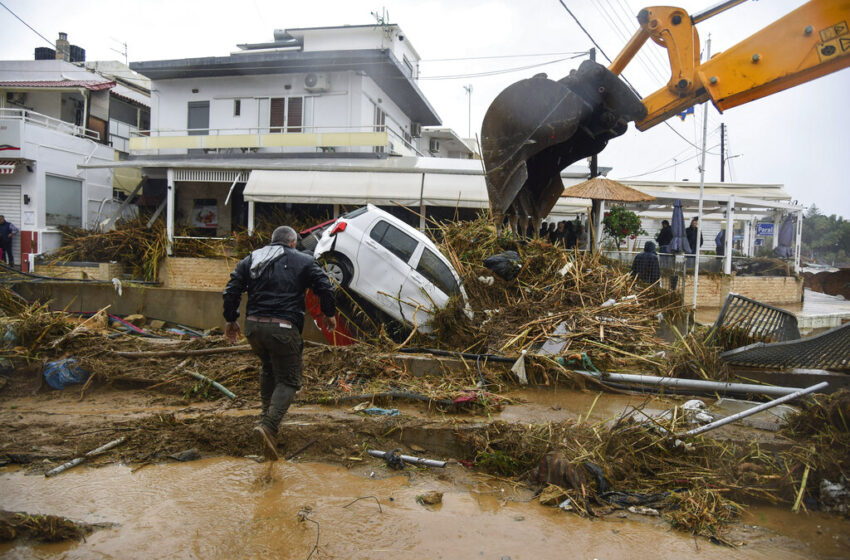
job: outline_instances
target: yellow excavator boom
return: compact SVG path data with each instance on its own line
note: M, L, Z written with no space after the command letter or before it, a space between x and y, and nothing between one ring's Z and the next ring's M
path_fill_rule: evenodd
M850 0L811 0L753 35L701 64L699 60L700 44L698 32L692 18L679 7L652 7L643 9L638 15L639 29L608 69L618 75L649 38L666 49L672 73L667 85L642 100L647 109L647 117L635 122L638 129L645 130L694 105L709 100L721 111L764 97L850 66Z

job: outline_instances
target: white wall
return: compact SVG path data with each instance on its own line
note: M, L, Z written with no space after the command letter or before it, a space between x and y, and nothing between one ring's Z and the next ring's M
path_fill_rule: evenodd
M5 184L21 184L21 223L15 224L22 230L40 232L40 251L58 247L61 240L58 230L45 226L45 176L49 174L82 181L83 215L83 224L90 226L96 222L101 201L112 199L113 173L111 169L80 170L76 167L87 160L93 163L114 161L114 152L112 148L92 141L27 123L22 130L22 158L34 160L33 171L29 172L25 166L19 166L14 174L0 176L0 188ZM29 197L29 204L23 204L24 196Z
M301 31L295 30L292 34L297 37L301 37L303 41L303 48L305 52L342 50L362 50L389 49L398 61L403 64L405 56L410 62L415 74L419 57L405 33L397 26L393 25L385 29L379 26L307 30Z

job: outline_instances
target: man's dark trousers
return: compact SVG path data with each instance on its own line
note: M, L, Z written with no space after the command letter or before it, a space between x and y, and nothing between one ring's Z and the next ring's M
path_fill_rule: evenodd
M11 238L8 238L0 240L0 249L2 249L2 260L6 261L10 266L14 266L14 259L12 251L12 242Z
M303 344L300 331L289 322L258 322L246 318L245 325L245 335L254 351L262 361L260 381L262 408L261 423L273 433L277 434L279 424L287 411L302 383L302 356Z

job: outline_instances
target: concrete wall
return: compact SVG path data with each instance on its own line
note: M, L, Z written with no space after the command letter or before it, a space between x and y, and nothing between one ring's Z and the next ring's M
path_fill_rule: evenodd
M697 302L697 307L722 307L729 292L733 292L768 304L797 304L802 301L803 293L803 278L789 277L772 277L742 276L700 275ZM693 276L688 276L685 292L685 300L689 305L693 300Z
M149 319L158 319L201 329L217 327L223 328L224 320L222 315L223 305L221 291L200 291L146 287L123 286L123 295L119 297L112 285L68 282L58 283L17 283L13 288L28 300L49 301L51 310L86 311L96 311L110 305L109 312L120 316L136 313L142 313ZM244 318L244 297L239 317Z
M203 258L189 258L172 257L162 260L159 271L159 280L164 288L182 290L193 290L214 291L220 294L224 289L238 261L230 258L215 259Z
M106 281L110 281L114 278L120 278L123 273L123 265L119 263L72 263L54 263L36 264L34 271L36 274L59 278L90 279Z

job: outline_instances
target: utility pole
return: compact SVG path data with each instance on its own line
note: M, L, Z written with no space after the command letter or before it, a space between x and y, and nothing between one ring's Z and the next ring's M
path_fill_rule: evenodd
M590 178L595 178L598 174L598 158L597 154L592 154L590 162ZM596 49L592 47L589 51L589 60L596 62Z
M700 248L702 236L703 224L702 225L705 177L705 166L707 134L708 104L703 102L703 121L702 142L700 172L700 183L698 209L698 217L695 247L694 249L694 274L693 297L692 306L695 314L697 306L700 262ZM711 36L709 35L706 42L705 60L710 60L711 44ZM731 236L733 232L727 231L726 235ZM726 230L732 230L728 226Z
M467 91L468 101L468 133L467 137L472 139L471 128L471 95L473 88L472 84L469 84L462 87Z
M725 123L721 123L720 127L721 129L720 159L720 182L725 182L725 160L726 162L725 153Z

